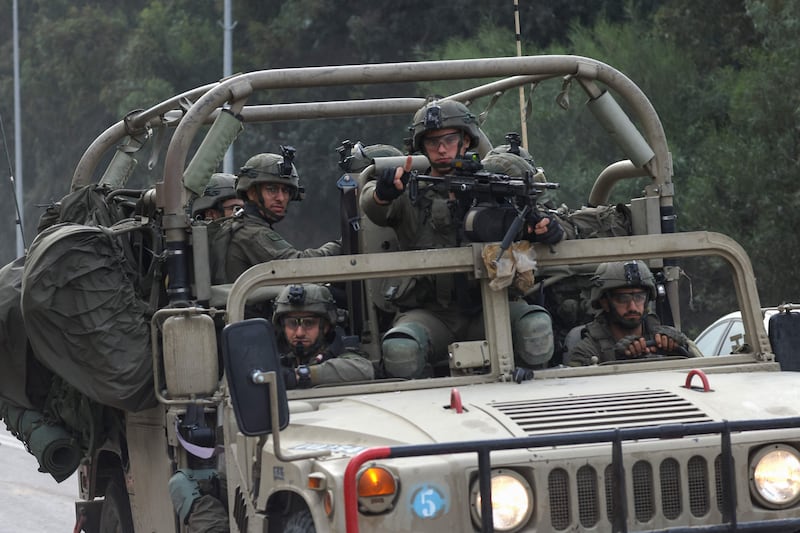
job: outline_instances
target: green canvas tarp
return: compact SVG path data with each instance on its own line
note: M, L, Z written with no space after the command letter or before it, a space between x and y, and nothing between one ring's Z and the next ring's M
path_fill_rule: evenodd
M64 223L51 226L38 235L31 247L24 268L22 283L22 315L36 358L87 397L99 403L126 410L136 411L156 405L153 388L152 357L145 303L137 297L133 281L135 273L127 261L118 235L106 228Z

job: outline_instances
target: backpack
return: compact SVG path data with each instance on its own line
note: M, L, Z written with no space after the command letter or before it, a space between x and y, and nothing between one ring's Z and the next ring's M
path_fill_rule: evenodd
M581 239L633 235L630 209L624 203L614 205L605 205L594 207L584 207L578 210L570 211L563 207L558 210L556 215L564 228L568 239Z

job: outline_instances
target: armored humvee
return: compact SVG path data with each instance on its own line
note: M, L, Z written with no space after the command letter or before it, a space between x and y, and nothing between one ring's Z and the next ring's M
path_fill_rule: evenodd
M139 340L152 352L147 392L137 388L134 400L105 412L99 436L80 449L80 500L76 504L77 531L183 532L170 500L168 481L177 468L191 467L197 450L181 427L191 406L199 406L206 417L193 428L204 431L203 448L214 450L203 459L225 474L230 531L510 531L661 531L800 530L800 391L798 374L781 371L781 363L797 355L789 350L776 356L765 331L751 263L743 249L727 235L674 231L672 163L661 121L645 95L627 76L600 61L576 56L525 57L269 70L240 74L174 97L149 109L132 113L100 135L84 154L73 176L72 191L90 189L128 216L102 230L131 248L139 274L149 333ZM228 287L211 284L207 227L190 219L187 208L243 126L251 123L369 116L412 115L425 101L420 97L248 105L255 94L277 89L452 80L481 80L470 89L446 97L468 102L527 84L571 81L621 151L598 176L586 203L602 207L620 180L643 180L643 194L628 201L632 222L628 234L568 240L553 246L535 245L537 283L555 286L571 273L591 271L600 262L641 258L659 273L675 326L681 327L678 259L711 255L728 262L749 342L740 353L715 358L657 358L572 368L558 365L515 379L507 290L490 288L490 273L481 256L487 242L449 249L398 251L392 235L362 219L349 237L351 254L333 257L277 261L252 267ZM274 297L276 287L301 282L344 284L350 296L349 327L376 362L388 308L380 289L383 278L463 273L480 282L486 339L452 344L449 376L414 380L389 379L286 391L268 322L244 317L246 305ZM140 147L171 132L160 183L143 191L125 188ZM395 158L375 158L364 171L342 175L343 193L354 194L381 169L399 164ZM109 152L115 153L107 169L99 169Z

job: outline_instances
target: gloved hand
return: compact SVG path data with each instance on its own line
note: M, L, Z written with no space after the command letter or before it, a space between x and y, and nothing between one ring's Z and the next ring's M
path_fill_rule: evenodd
M561 241L564 236L564 229L558 220L554 217L542 217L538 215L532 215L527 222L530 231L527 235L527 239L531 242L537 242L545 244L555 244ZM545 232L537 234L536 228L546 228Z
M526 368L520 367L514 367L513 377L514 381L519 384L524 381L533 379L534 374L532 370Z
M395 177L397 168L388 168L383 170L376 180L375 193L379 201L387 202L391 202L400 196L404 191L409 179L409 173L404 171L401 180L403 188L398 190L395 185Z
M668 326L656 326L654 329L654 335L655 343L659 350L663 351L669 354L673 353L677 351L683 352L685 349L688 345L688 338L684 334L673 328ZM680 350L682 347L684 350Z
M614 349L617 359L629 359L641 357L649 353L645 340L639 336L633 335L628 335L619 340L615 345Z
M216 476L216 471L212 469L205 469L199 470L186 469L178 470L169 480L168 487L173 505L176 510L182 523L185 523L191 511L192 505L201 494L199 482L209 480Z

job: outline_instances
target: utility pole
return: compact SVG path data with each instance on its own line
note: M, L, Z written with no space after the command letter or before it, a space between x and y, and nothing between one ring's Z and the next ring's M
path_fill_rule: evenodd
M15 149L15 170L16 176L11 177L15 186L17 224L16 243L16 257L21 257L25 252L25 248L23 228L24 222L23 213L24 209L23 198L23 171L21 126L20 93L19 50L18 9L18 0L13 0L13 72L14 82L13 86L14 98L14 127Z
M232 20L232 9L231 4L232 0L224 0L224 10L222 27L223 29L223 77L226 78L232 74L232 38L233 30L237 23ZM233 146L228 148L223 160L223 172L229 173L233 173Z

